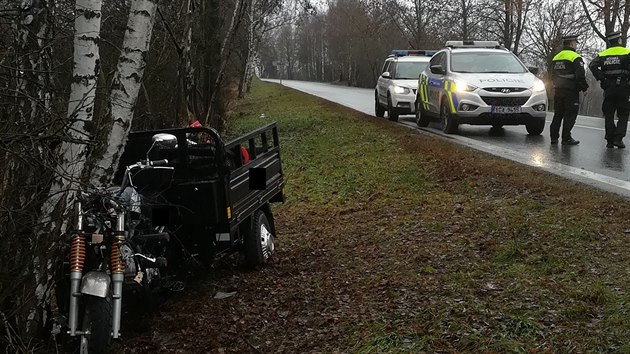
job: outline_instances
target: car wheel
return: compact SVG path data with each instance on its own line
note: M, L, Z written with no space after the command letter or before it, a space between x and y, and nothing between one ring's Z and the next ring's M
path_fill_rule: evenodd
M254 267L262 265L268 262L273 253L275 248L274 243L274 238L270 224L266 215L262 210L259 210L254 213L252 221L251 228L245 238L244 242L245 250L245 259L248 265Z
M539 121L526 124L526 129L529 135L540 135L543 131L545 126L545 122L546 121L542 120Z
M375 115L378 117L384 117L385 111L385 110L379 102L378 97L378 92L376 92L375 95Z
M391 121L398 121L398 116L399 118L398 112L397 114L392 106L391 98L389 94L388 95L388 119Z
M430 120L427 115L427 114L422 112L422 108L419 102L419 101L416 100L416 109L415 113L416 117L416 123L418 127L426 127L430 124Z
M453 134L457 132L458 128L458 124L454 121L452 117L448 106L446 102L442 102L440 110L440 118L442 125L442 129L444 133L449 134Z

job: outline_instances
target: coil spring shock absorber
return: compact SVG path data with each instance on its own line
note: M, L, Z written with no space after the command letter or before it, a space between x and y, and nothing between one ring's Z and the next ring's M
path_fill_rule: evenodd
M111 260L110 258L111 266L111 270L112 274L120 274L124 273L125 267L124 261L122 259L120 249L122 245L123 239L124 241L124 236L117 236L115 240L112 245L111 252Z
M78 234L73 237L71 242L70 259L70 271L82 272L85 260L86 253L85 236L82 234Z
M76 335L78 316L78 298L80 295L79 290L79 286L81 282L83 269L86 255L86 250L85 237L83 233L80 232L73 236L71 242L70 257L69 261L70 265L70 295L69 318L69 327L71 337Z

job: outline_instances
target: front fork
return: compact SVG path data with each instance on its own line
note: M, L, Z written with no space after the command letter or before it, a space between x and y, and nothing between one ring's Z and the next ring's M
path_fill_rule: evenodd
M79 297L82 295L79 289L82 281L86 252L85 234L83 232L83 212L80 200L77 204L78 217L76 224L77 233L73 237L71 242L70 259L70 290L69 323L69 334L72 336L87 334L77 331L78 319ZM114 240L111 247L110 258L112 285L112 300L113 304L112 323L112 337L117 339L120 335L121 310L122 298L122 288L124 280L124 274L125 266L120 253L120 248L125 239L125 216L124 211L117 212L117 221L114 236Z
M76 223L76 233L73 237L71 242L70 259L70 293L69 316L69 332L71 336L77 336L78 311L78 301L81 294L79 291L79 287L81 283L83 269L85 261L86 252L85 247L85 236L83 233L83 216L82 203L79 201L76 206L78 216Z
M115 236L111 251L111 269L113 293L113 308L112 331L112 338L118 338L120 334L119 334L121 318L122 289L124 278L125 265L121 257L120 248L125 240L125 234L124 230L125 220L125 215L121 210L118 214Z

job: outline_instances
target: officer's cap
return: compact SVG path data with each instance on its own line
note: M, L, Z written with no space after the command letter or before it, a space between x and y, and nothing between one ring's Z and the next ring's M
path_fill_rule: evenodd
M578 35L565 35L567 36L563 36L562 39L564 43L568 43L573 41L577 42L578 40Z
M622 32L620 31L616 31L606 34L606 38L608 41L615 40L621 38L622 34Z

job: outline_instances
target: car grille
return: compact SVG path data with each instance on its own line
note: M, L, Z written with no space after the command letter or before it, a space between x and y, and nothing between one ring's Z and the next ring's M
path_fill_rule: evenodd
M493 106L521 106L525 104L528 100L530 96L520 97L508 97L486 96L480 96L486 104Z
M417 92L417 89L412 89L414 96Z
M500 92L504 93L521 92L526 90L526 88L510 87L492 87L488 88L484 88L482 89L491 92ZM504 92L505 89L509 90L508 92Z

